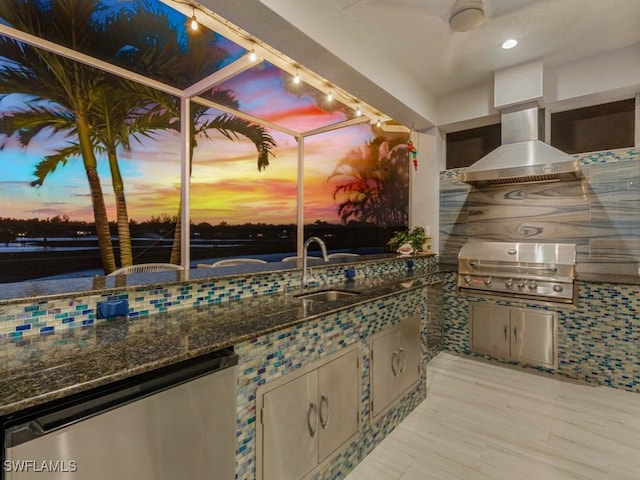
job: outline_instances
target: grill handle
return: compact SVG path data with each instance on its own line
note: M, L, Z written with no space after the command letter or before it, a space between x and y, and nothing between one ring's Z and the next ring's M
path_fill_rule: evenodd
M541 271L553 273L557 272L558 269L555 267L547 267L525 266L510 265L494 264L481 264L478 262L473 262L468 263L474 268L481 268L481 267L498 269L515 270L522 270Z

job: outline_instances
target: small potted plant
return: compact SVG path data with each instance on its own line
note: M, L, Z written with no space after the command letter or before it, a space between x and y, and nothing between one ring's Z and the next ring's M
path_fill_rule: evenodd
M393 251L403 250L400 253L411 253L420 251L421 250L426 239L425 228L417 226L410 230L396 232L393 237L389 240L387 244ZM411 252L406 248L402 249L402 247L410 244L412 250Z

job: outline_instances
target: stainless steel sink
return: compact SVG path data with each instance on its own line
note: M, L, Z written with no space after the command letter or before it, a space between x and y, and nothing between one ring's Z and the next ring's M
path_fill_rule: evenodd
M294 295L294 298L301 300L308 300L322 302L329 302L338 300L344 298L353 296L359 294L360 292L345 290L329 289L319 291Z

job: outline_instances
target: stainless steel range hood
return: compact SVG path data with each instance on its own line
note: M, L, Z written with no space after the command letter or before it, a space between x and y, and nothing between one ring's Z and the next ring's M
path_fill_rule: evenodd
M544 132L542 111L534 101L501 111L502 145L488 154L466 169L461 175L461 181L477 186L514 184L581 179L579 160L541 141Z

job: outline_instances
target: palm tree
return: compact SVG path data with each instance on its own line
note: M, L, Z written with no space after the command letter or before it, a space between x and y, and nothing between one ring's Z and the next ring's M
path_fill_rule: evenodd
M209 131L216 130L232 141L245 137L255 145L257 152L257 166L260 171L269 165L269 157L274 155L276 142L264 127L225 113L212 117L210 108L192 102L189 134L190 140L189 163L191 173L194 150L199 138L209 138ZM171 60L161 64L165 67L154 73L154 78L181 86L190 85L216 71L227 56L227 52L218 46L215 34L211 32L199 31L199 35L190 35L184 48L176 50L164 48L164 52L172 51ZM138 85L136 93L146 98L150 105L155 105L154 111L158 118L158 123L164 120L166 129L180 131L180 101L174 96ZM132 50L127 58L131 66L152 64L157 65L160 60L157 56L150 57L156 53L139 50ZM225 106L238 109L239 105L232 92L213 88L206 97ZM180 202L170 259L170 263L180 263L182 206Z
M89 119L92 104L102 94L107 75L100 71L53 53L27 46L4 36L0 41L0 57L4 62L4 68L0 69L0 96L18 93L25 95L37 102L52 102L51 111L59 110L58 115L64 117L64 126L54 125L35 127L36 132L39 128L68 129L68 120L73 119L75 134L88 181L98 242L105 274L115 270L115 262L106 209L97 168L97 162L92 142ZM95 38L92 34L91 21L94 5L92 1L56 0L48 4L34 0L28 0L23 2L0 2L0 18L14 27L61 44L65 44L76 50L86 51ZM29 137L22 135L23 142Z
M26 47L10 40L1 46L0 55L10 60L15 68L4 70L0 94L27 93L37 100L57 102L55 107L36 105L19 112L7 123L20 133L24 142L46 128L76 136L79 142L47 157L37 165L33 185L40 186L48 174L74 156L80 156L84 161L92 194L94 213L105 274L116 268L105 209L96 168L95 149L100 147L108 156L115 198L121 250L121 265L127 265L133 262L124 187L117 159L117 147L129 148L130 136L147 135L155 129L179 129L179 100L162 92L121 79L117 81L106 74L38 50ZM16 27L83 51L109 59L117 58L121 64L163 80L185 86L216 70L227 54L215 44L215 35L188 37L187 48L180 46L176 32L163 12L154 11L142 0L124 11L107 12L101 24L90 23L92 2L77 0L55 0L48 13L55 21L43 32L38 22L30 21L44 16L47 7L33 0L20 9L0 8L0 16ZM206 134L213 127L232 140L241 135L253 140L258 152L258 169L266 168L275 145L273 138L262 127L226 114L209 119L208 108L197 106L192 110L191 127L192 148L189 156L191 161L196 138ZM89 81L93 89L75 88L72 79L61 76L58 83L69 87L69 99L51 90L57 83L47 82L39 90L34 84L30 91L19 84L21 71L32 71L33 79L43 78L50 63L71 63ZM213 92L214 99L226 105L238 107L230 92ZM171 261L179 264L180 240L179 217ZM75 99L70 93L83 93L85 98ZM37 53L26 57L23 51Z
M338 212L344 224L350 221L367 222L382 226L403 225L408 224L408 196L409 160L407 147L405 140L377 137L360 148L353 149L337 163L329 179L337 179L338 184L334 190L334 199L343 198L338 207Z
M132 93L131 82L120 78L118 83L105 90L105 94L95 101L91 110L92 118L92 138L95 146L103 149L109 164L116 209L116 221L118 233L120 254L120 266L128 266L133 264L133 257L129 219L126 199L124 182L119 164L118 152L120 148L130 151L132 139L139 142L144 138L153 138L153 132L164 126L164 122L159 116L148 113L146 101Z

